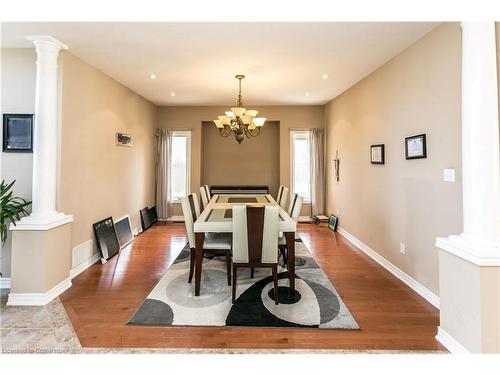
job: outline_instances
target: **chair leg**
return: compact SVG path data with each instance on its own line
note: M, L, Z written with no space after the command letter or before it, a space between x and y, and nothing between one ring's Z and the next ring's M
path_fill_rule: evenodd
M254 278L254 273L255 269L253 268L251 268L251 278Z
M196 249L192 248L190 250L190 268L188 280L188 283L191 283L192 281L193 274L195 262L195 250Z
M237 267L234 263L233 265L232 279L232 301L233 305L235 303L236 291L236 285L237 271Z
M231 283L231 257L230 252L226 252L226 258L227 276L228 284L230 287Z
M277 269L277 265L274 265L272 269L273 278L274 288L275 304L278 305L279 303L279 297L278 284Z

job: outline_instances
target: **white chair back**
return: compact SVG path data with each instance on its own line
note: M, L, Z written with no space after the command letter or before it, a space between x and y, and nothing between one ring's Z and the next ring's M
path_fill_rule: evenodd
M184 219L185 224L188 237L189 247L194 249L195 243L194 223L200 214L200 210L199 203L197 197L195 193L191 193L191 194L185 197L181 198L181 203Z
M210 190L208 186L209 185L204 185L200 187L200 195L203 206L203 209L207 207L208 203L210 200L211 199Z
M285 209L288 196L289 189L288 188L284 186L280 186L278 190L278 193L276 201L281 207L281 208Z
M233 263L277 263L279 206L269 206L256 207L239 205L233 207Z
M293 220L297 222L300 215L301 210L303 202L303 197L299 196L298 194L294 194L290 202L288 213Z

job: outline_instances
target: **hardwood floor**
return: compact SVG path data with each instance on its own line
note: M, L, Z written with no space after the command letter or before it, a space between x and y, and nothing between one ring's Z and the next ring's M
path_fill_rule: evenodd
M283 349L287 348L308 349L446 350L434 339L439 321L439 311L338 234L313 224L299 224L299 234L339 293L360 326L361 331L349 331L310 329L195 327L148 327L126 326L126 322L155 285L187 241L183 224L159 224L137 237L132 248L125 251L104 265L96 264L73 279L73 286L60 297L83 347L170 348L268 348Z

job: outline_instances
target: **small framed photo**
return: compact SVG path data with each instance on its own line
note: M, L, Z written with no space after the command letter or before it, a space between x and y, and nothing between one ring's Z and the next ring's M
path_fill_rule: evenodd
M3 152L16 152L33 153L33 114L3 114Z
M407 160L414 159L425 158L427 157L426 140L426 134L417 135L405 138L405 156Z
M332 214L330 214L328 225L331 230L336 231L338 223L338 217Z
M133 136L130 134L120 133L116 133L116 145L119 146L125 146L130 147L132 146Z
M382 165L385 164L385 145L383 144L380 144L376 145L371 145L370 148L370 154L371 164L378 164Z

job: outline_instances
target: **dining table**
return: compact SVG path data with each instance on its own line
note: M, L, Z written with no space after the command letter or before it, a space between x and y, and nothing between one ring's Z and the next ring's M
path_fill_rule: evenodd
M232 214L232 208L236 205L267 205L280 206L270 194L214 194L197 219L194 224L195 240L195 296L199 296L201 283L203 254L203 246L206 233L232 233L233 229ZM296 223L284 209L280 207L278 229L285 236L288 254L287 268L289 280L289 286L291 294L295 292L295 234L297 226Z

